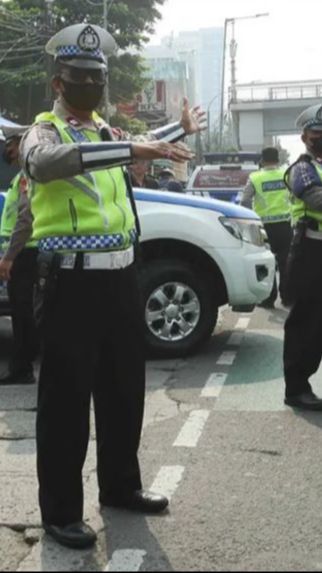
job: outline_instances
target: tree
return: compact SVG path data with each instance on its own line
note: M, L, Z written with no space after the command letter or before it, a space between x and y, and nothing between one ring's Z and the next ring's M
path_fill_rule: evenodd
M49 106L45 99L47 78L50 71L50 67L44 51L45 44L54 33L65 26L78 22L89 22L96 24L103 25L103 3L99 0L29 0L0 0L0 81L1 85L0 102L1 112L23 123L31 122L34 115ZM152 33L155 22L161 17L158 8L165 0L103 0L107 2L108 18L107 29L114 37L120 49L120 55L109 57L109 93L111 103L130 101L144 86L146 82L144 62L140 56L124 51L131 47L140 49L148 39L148 35Z

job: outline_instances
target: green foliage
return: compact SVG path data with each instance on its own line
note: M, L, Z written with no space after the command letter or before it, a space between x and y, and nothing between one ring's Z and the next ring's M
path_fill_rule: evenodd
M109 60L109 94L111 103L123 102L127 102L132 100L134 96L140 92L144 88L148 81L144 74L146 69L143 63L143 59L137 55L132 55L128 53L124 53L118 57L112 56Z
M147 125L142 121L136 118L132 119L127 116L123 114L118 113L113 116L110 121L110 125L121 128L123 131L131 133L133 135L139 135L147 132Z
M44 0L0 0L0 108L3 113L5 109L8 116L18 118L23 123L30 122L36 113L50 105L45 99L46 85L50 69L44 48L47 41L54 33L66 26L80 22L89 22L103 26L103 0L55 0L49 3ZM161 17L158 9L165 0L106 0L107 4L107 29L114 37L120 49L120 55L109 58L109 91L111 103L130 101L146 84L145 70L142 58L124 51L133 46L140 49L153 31L154 24Z

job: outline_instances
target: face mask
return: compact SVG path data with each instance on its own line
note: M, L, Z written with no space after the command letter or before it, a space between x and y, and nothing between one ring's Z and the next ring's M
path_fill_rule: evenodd
M92 111L97 108L102 98L104 90L104 85L96 84L82 84L82 85L69 82L62 80L64 87L63 97L70 106L76 110L85 111Z
M309 148L314 154L318 155L322 155L322 136L320 136L320 137L312 139L309 140Z

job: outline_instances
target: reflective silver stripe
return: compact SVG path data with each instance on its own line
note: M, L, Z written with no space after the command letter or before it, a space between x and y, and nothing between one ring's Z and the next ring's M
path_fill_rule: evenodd
M182 127L179 122L174 123L157 129L152 132L153 136L160 140L167 142L175 142L181 139L186 135L185 131Z
M99 197L96 191L87 186L87 185L75 177L67 179L69 182L83 192L92 199L98 204L99 204Z
M129 148L122 149L118 148L118 149L105 150L99 151L96 150L83 152L82 155L82 160L85 166L94 162L99 162L103 167L106 161L108 162L112 162L112 160L131 159L131 152Z
M103 198L97 190L96 181L93 174L89 173L86 178L89 184L91 183L94 187L94 189L90 187L84 182L81 181L79 177L74 177L68 179L70 183L82 191L89 197L94 200L97 205L99 206L101 215L103 219L105 228L108 229L109 225L109 221L104 207ZM84 173L83 177L86 175Z
M316 231L309 229L307 229L305 235L308 238L319 240L322 240L322 231Z
M126 267L133 263L134 259L134 250L132 246L124 251L116 251L108 253L84 253L84 261L83 266L84 270L106 270L121 269ZM65 269L74 269L75 266L76 254L74 253L62 256L60 268Z
M111 142L106 143L104 142L95 143L80 143L79 147L83 169L83 171L89 171L100 170L117 166L130 164L132 161L132 144L123 142L119 143Z

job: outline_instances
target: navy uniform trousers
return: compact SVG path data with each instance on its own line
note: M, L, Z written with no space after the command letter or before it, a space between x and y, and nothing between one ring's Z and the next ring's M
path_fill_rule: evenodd
M25 248L19 253L14 262L11 273L11 277L8 283L8 292L12 315L13 341L13 346L11 358L9 364L9 370L11 375L27 375L33 373L33 362L36 358L39 350L39 342L33 314L33 291L37 273L37 256L38 252L36 248Z
M289 397L298 395L312 390L308 379L318 370L322 357L322 241L306 238L298 249L295 259L291 285L293 303L285 325L284 350L284 373L286 385L286 396ZM296 247L291 246L291 254Z
M290 222L286 221L281 222L264 224L271 250L275 256L280 276L279 277L279 293L282 300L285 300L285 278L287 259L290 247L292 236L292 230ZM274 303L276 301L278 294L277 282L275 277L275 279L272 290L266 301Z
M43 354L39 384L37 431L37 458L40 508L43 522L61 526L82 520L83 514L83 494L82 471L87 451L89 436L90 403L93 396L96 425L97 443L97 469L100 501L120 496L142 488L137 454L141 435L144 406L145 382L144 321L136 268L134 264L122 270L59 270L57 282L52 300L45 313L43 328Z

